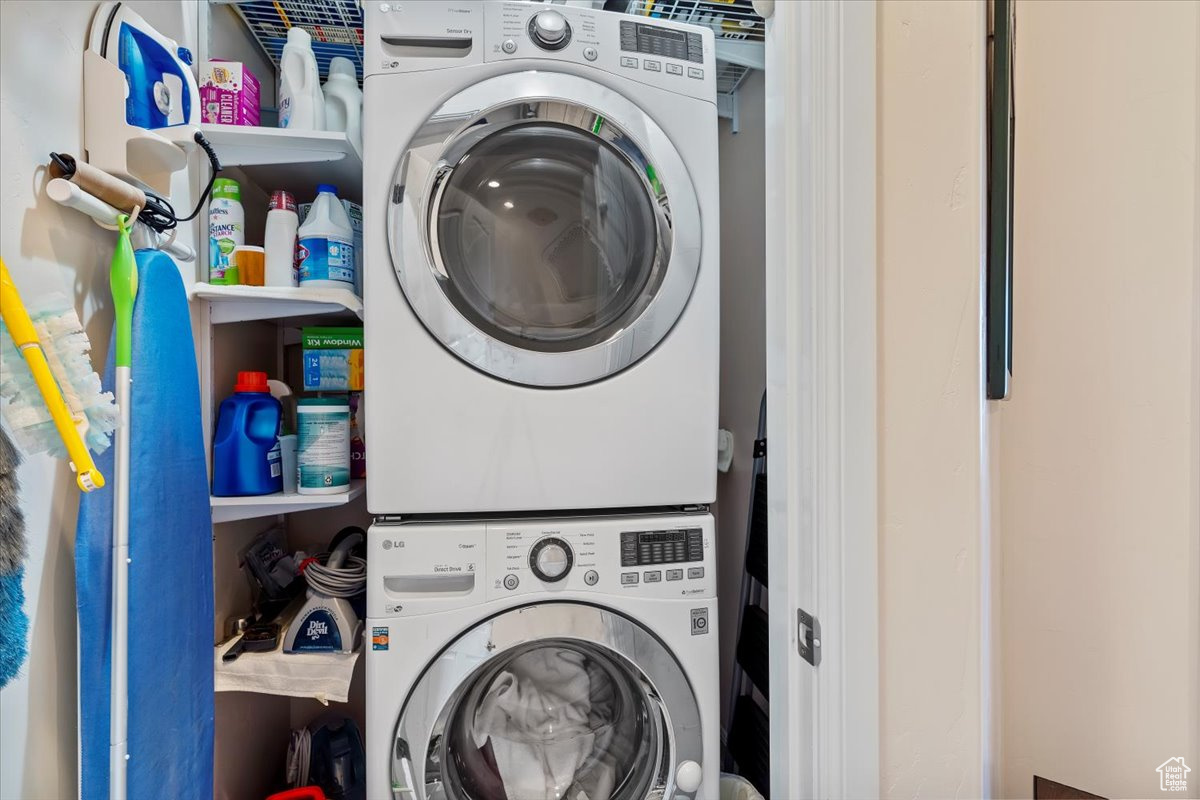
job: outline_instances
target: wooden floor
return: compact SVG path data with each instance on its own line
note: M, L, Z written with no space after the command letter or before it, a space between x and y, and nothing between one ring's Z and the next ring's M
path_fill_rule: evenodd
M1094 794L1035 775L1034 780L1033 794L1034 800L1106 800L1102 796Z

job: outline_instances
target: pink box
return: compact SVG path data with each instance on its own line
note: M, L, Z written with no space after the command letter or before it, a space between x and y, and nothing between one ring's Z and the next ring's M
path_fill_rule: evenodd
M200 77L201 120L205 123L211 123L256 126L260 124L260 83L243 63L223 60L205 61Z

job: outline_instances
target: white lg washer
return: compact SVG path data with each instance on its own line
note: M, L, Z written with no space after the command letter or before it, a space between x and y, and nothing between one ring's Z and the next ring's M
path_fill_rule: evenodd
M450 0L365 4L365 259L368 506L374 513L458 513L681 506L715 500L718 375L718 177L713 34L709 29L590 9L533 3Z
M402 800L640 800L647 798L716 800L719 795L719 683L712 517L704 513L648 516L374 525L368 534L368 627L371 643L366 659L368 797Z

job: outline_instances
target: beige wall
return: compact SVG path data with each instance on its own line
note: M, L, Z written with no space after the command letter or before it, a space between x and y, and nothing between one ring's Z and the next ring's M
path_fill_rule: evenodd
M723 719L728 720L727 696L737 637L737 624L745 550L748 506L753 464L753 442L756 437L759 408L765 380L765 245L764 74L758 70L747 77L739 92L739 133L733 134L730 120L720 119L721 250L720 427L733 431L736 449L730 471L717 477L718 500L714 508L718 535L718 583Z
M1001 642L1002 795L1029 796L1033 773L1109 797L1160 797L1156 766L1179 755L1193 768L1188 796L1200 796L1200 379L1200 266L1198 182L1200 5L1193 2L1085 3L1037 1L1017 7L1014 377L1011 401L999 405L999 537L1002 545Z
M984 414L980 369L980 238L984 6L976 2L925 2L889 2L878 5L879 418L881 707L881 793L886 797L973 798L985 794L989 721L984 709L987 685L984 586L989 565L982 485Z

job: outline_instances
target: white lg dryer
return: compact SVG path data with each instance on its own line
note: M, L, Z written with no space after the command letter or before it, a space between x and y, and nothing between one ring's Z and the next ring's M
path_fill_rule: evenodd
M705 513L644 516L446 523L375 524L368 534L367 624L372 644L366 654L367 796L376 800L647 800L716 800L719 796L719 677L712 517Z
M493 512L679 506L715 500L718 375L718 178L713 35L708 29L603 11L538 3L450 1L365 4L365 265L368 506L376 514Z

